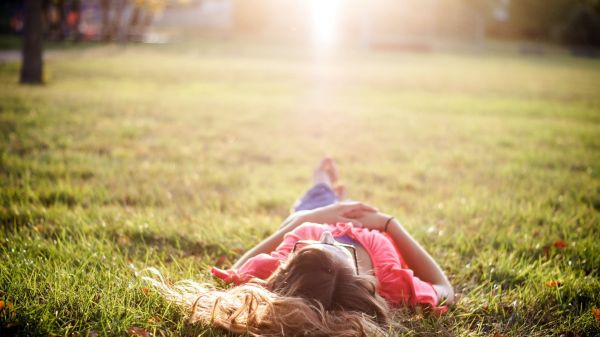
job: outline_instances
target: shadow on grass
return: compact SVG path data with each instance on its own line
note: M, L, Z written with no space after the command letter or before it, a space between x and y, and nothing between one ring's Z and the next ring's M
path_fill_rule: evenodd
M165 236L157 233L136 231L125 233L114 232L110 234L112 240L125 250L126 253L131 256L141 257L145 256L145 253L150 249L158 251L164 254L167 262L171 262L173 258L178 258L194 256L195 257L207 257L226 256L231 257L231 251L222 245L202 242L193 240L186 236L181 234L174 234L170 236Z

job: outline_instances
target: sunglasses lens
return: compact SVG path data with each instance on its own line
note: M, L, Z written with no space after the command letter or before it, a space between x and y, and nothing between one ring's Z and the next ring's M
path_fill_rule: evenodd
M350 247L344 246L341 247L343 248L351 254L353 254L353 251Z

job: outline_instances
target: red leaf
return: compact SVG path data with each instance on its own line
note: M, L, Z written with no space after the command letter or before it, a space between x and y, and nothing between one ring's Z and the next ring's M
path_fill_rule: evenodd
M600 308L592 308L592 312L595 319L599 324L600 322Z
M500 332L496 332L491 336L494 337L505 337L507 336L499 333Z
M130 335L140 337L150 337L149 333L144 329L139 327L129 327L127 331Z
M215 264L218 268L219 267L223 265L228 262L228 260L227 256L223 255L222 255L216 260Z
M14 305L10 302L6 301L6 303L4 300L0 300L0 311L6 310L8 312L13 312L14 310Z
M555 280L549 280L551 281L546 281L544 284L545 286L550 288L557 287L562 285L562 282Z
M144 294L144 295L148 295L149 293L149 288L145 287L144 288L143 286L142 291Z
M13 303L6 301L0 300L0 313L5 312L3 313L12 319L14 319L16 315L16 311L15 311Z
M554 242L554 247L556 247L558 249L563 249L567 247L568 245L565 241L561 240L558 240Z

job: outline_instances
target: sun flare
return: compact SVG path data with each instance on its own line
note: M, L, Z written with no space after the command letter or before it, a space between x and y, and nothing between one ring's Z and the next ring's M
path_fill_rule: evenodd
M337 24L339 12L340 10L341 0L310 0L310 9L312 21L312 27L313 37L318 46L325 47L332 45L335 41L336 37Z

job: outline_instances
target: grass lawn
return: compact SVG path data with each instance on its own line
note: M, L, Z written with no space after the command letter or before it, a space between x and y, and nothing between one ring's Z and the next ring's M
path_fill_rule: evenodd
M442 318L403 311L396 318L411 330L406 336L599 336L600 318L592 313L600 304L600 61L560 56L526 57L509 54L411 54L353 51L317 65L310 55L282 47L209 43L205 45L108 47L66 51L46 62L48 84L41 87L18 86L18 63L0 63L0 301L0 335L70 336L125 335L130 327L140 327L156 336L214 336L223 332L186 324L182 312L145 287L139 276L144 267L156 267L172 280L188 278L215 283L207 269L218 262L227 265L278 227L293 201L310 183L310 171L325 153L339 160L342 177L353 199L363 200L397 216L443 266L462 299Z

